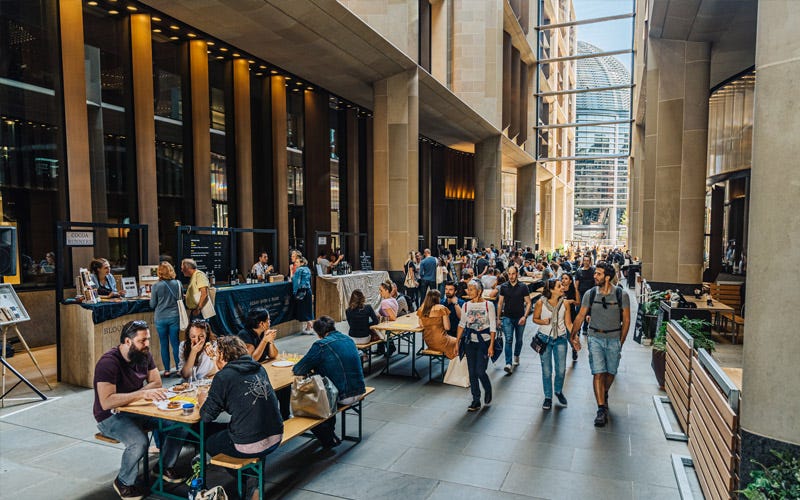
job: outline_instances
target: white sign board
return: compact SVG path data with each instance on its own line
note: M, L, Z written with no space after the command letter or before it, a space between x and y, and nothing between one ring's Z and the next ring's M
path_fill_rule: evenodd
M138 292L137 285L135 277L123 277L122 280L123 288L126 297L134 297L138 296Z
M158 269L158 263L153 265L138 265L138 273L139 279L142 284L149 283L151 284L157 282L159 278L157 273Z
M70 247L90 247L94 246L94 232L90 231L66 231L65 235L66 239L66 245Z
M327 243L327 237L323 236L319 236L318 239L318 245L326 245Z

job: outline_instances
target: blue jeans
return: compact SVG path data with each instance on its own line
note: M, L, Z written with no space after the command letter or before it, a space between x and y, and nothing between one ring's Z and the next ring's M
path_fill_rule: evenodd
M158 428L158 419L154 418L130 414L120 413L111 416L96 425L103 435L116 439L125 445L118 476L119 481L126 486L134 486L137 476L137 463L148 453L149 441L146 431ZM165 468L174 467L182 447L182 440L187 435L187 431L182 428L173 430L161 434L161 438L164 443L161 449Z
M491 399L492 393L492 389L490 380L486 372L488 365L488 344L484 344L477 342L468 342L466 345L466 354L470 386L473 402L480 403L481 397L480 382L483 386L487 399Z
M512 363L512 353L511 346L514 345L513 352L513 356L519 357L521 353L523 344L523 336L525 325L519 325L519 318L502 317L501 323L505 339L505 346L504 350L506 363L507 365ZM516 334L516 341L514 344L514 338Z
M549 338L547 347L541 355L543 387L545 398L552 398L553 394L553 385L555 385L555 393L561 393L563 389L563 384L565 376L567 347L568 343L566 334L555 339ZM555 382L553 382L553 366L555 363Z
M179 318L172 319L160 320L155 322L156 329L159 337L162 362L166 371L170 371L170 345L172 346L173 356L176 369L179 365L179 330L180 322Z

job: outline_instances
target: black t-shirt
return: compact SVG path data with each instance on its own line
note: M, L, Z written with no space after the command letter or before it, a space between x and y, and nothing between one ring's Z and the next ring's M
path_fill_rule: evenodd
M254 348L257 348L260 342L263 335L259 336L252 329L246 328L242 330L236 335L246 344L254 345ZM269 356L269 349L265 348L260 359L255 361L260 362L267 360Z
M582 298L585 292L595 286L594 277L595 268L592 265L589 269L579 268L576 272L575 278L578 282L579 288L579 293Z
M517 282L516 286L512 286L509 281L501 285L499 295L503 297L503 310L500 316L516 319L521 318L525 312L525 299L529 294L528 288L524 283Z
M371 305L366 304L363 308L357 309L352 309L348 308L346 311L346 317L349 327L349 337L360 338L370 337L370 326L378 323L379 320Z
M475 268L475 273L476 277L483 273L489 265L489 261L482 257L476 261Z

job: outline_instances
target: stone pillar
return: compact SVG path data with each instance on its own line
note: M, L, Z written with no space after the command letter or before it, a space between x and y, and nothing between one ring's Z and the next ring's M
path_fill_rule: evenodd
M154 102L151 23L149 14L135 14L130 16L132 73L133 106L138 208L138 223L148 225L148 260L145 264L158 262L159 252L158 199L155 141Z
M797 361L800 351L796 336L796 317L787 313L786 304L800 304L800 291L791 272L786 272L784 260L774 251L785 248L792 256L797 254L797 235L800 231L800 219L797 215L800 197L800 184L796 183L796 136L788 132L800 128L800 117L791 103L800 73L796 27L800 19L800 4L793 2L759 2L756 53L756 75L752 169L751 173L749 223L753 236L749 241L745 331L741 423L741 488L748 484L752 457L768 466L776 462L769 453L770 449L789 451L796 456L800 453L800 427L797 423L797 405L800 400L800 387L795 383L776 383L776 381L795 381L800 373ZM781 290L780 301L770 297L764 290Z
M287 106L285 78L277 75L270 78L272 120L271 124L272 134L273 192L274 222L277 233L277 255L272 256L275 271L288 275L289 258L288 195L288 172L287 137Z
M412 69L374 83L373 156L374 160L372 179L373 196L372 243L375 270L402 270L408 251L417 248L419 231L418 214L418 189L419 81L417 69Z
M489 138L475 145L474 167L475 171L475 202L474 206L475 230L480 246L487 247L493 243L500 248L502 231L501 225L502 211L502 160L501 139L498 135Z
M253 210L255 203L253 196L251 112L250 99L250 73L247 59L236 58L233 62L233 112L235 143L236 193L236 208L238 226L242 228L254 228ZM251 264L254 260L255 254L253 233L240 233L238 241L238 255L239 267L243 273L248 272Z
M517 184L516 188L517 198L517 210L515 214L514 231L515 229L515 239L521 241L522 246L533 246L535 242L536 218L536 164L530 164L517 169Z
M189 59L192 139L192 151L194 184L195 226L211 226L213 218L212 213L210 164L210 129L211 123L210 112L208 55L206 42L201 40L191 40L189 44Z
M556 248L564 244L566 231L565 232L566 219L565 215L566 209L566 202L565 193L566 189L564 185L553 178L555 197L554 226L554 239L552 248Z
M540 239L540 249L551 250L555 247L555 212L556 208L555 203L555 179L551 177L549 180L543 181L540 185L541 192L540 213L541 232Z
M643 276L652 281L675 283L700 283L703 265L703 229L705 194L710 56L709 43L650 39L646 84L647 97L644 163L642 173L643 177L642 244Z

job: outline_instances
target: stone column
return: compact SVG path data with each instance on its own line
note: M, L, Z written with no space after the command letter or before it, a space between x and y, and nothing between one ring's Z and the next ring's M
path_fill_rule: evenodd
M149 264L158 262L159 250L158 199L155 141L154 102L151 23L149 14L135 14L130 16L132 73L133 107L138 206L138 223L148 225L148 239L147 244Z
M540 184L541 193L540 198L540 221L541 225L540 229L541 233L540 238L540 249L551 250L554 248L555 238L555 181L552 177L548 180L544 181Z
M800 291L791 272L786 272L784 261L775 249L788 250L790 255L797 255L797 236L800 232L800 219L797 215L800 197L800 184L796 183L797 137L790 132L800 127L800 117L792 104L800 71L799 47L795 28L800 20L800 5L793 2L759 2L756 53L756 78L749 221L752 235L749 241L746 304L746 334L744 342L744 353L741 424L741 488L748 484L752 457L768 466L776 461L769 453L770 449L789 451L796 456L800 453L800 427L797 423L797 406L800 399L800 386L794 382L800 374L797 361L800 351L796 336L797 328L794 314L787 314L786 305L800 303ZM770 297L766 290L781 290L780 300Z
M372 235L375 269L401 270L409 250L417 249L419 232L418 213L418 188L419 82L417 70L412 69L374 83L373 156L374 160L372 177L373 199Z
M710 56L709 43L650 39L646 81L647 91L645 150L643 169L643 207L641 216L643 275L651 281L675 283L700 283L703 265L703 229L705 194Z
M499 248L501 243L502 193L502 160L501 137L497 135L476 144L474 161L475 171L475 202L474 206L475 226L475 232L481 246L486 247L493 243Z
M288 172L287 137L287 105L285 79L277 75L270 78L272 120L271 124L272 136L273 190L274 222L277 233L277 255L272 256L274 268L277 272L288 275L289 258L288 195Z
M556 248L564 244L566 230L565 232L566 219L565 215L566 209L566 204L565 193L566 189L564 185L555 179L553 179L555 195L554 230L554 235L553 248Z
M516 188L517 198L517 208L514 225L515 233L515 239L519 240L523 246L533 246L535 242L536 218L536 164L530 164L517 169L517 184Z
M255 203L253 196L251 113L250 98L250 73L247 59L236 58L233 62L233 112L235 143L236 191L236 208L238 226L242 228L254 228L253 210ZM238 252L239 268L247 273L255 255L253 233L240 233L238 241Z

